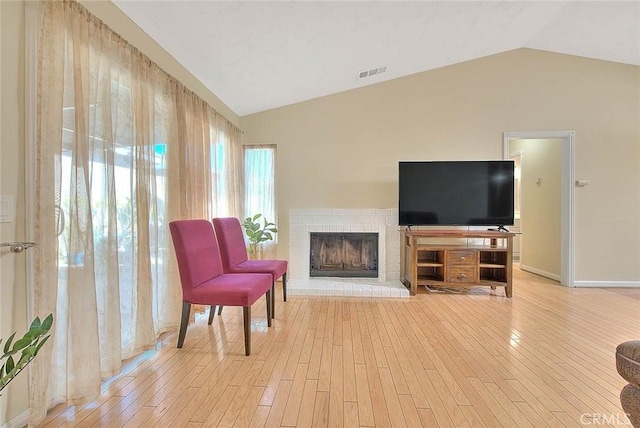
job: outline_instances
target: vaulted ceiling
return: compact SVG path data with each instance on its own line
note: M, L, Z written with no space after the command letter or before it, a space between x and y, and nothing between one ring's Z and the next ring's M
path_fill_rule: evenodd
M343 2L313 1L284 2L278 1L147 1L113 0L118 7L235 112L241 116L493 54L524 47L611 61L640 66L640 1L491 1L386 1ZM359 79L360 72L385 68L385 72Z

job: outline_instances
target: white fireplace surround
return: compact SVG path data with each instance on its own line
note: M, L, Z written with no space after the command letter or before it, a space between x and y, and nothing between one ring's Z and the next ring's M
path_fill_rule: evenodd
M398 230L398 209L322 209L290 209L289 214L289 263L287 287L287 293L293 295L357 296L368 297L409 297L409 292L399 280L400 272L400 238ZM313 278L309 277L310 265L310 232L365 232L378 233L378 278Z

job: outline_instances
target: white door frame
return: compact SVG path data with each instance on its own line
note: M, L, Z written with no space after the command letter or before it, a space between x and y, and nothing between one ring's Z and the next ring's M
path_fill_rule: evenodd
M518 215L514 218L514 228L517 220L519 223L517 227L520 233L522 234L522 225L521 220L522 204L523 198L522 193L524 186L522 186L522 172L524 169L524 153L521 151L517 151L515 152L507 154L507 159L512 160L517 156L520 160L520 172L521 176L519 180L518 198L514 198L514 206L517 200L519 204L518 206L519 210L513 213ZM513 260L515 260L516 251L517 251L518 261L520 263L522 263L522 246L524 235L520 236L514 237L513 244L513 248L514 256Z
M574 287L575 268L574 213L574 196L573 181L574 173L573 169L574 157L575 131L512 131L503 133L503 159L509 159L509 140L516 139L562 139L561 172L561 264L560 281L562 285Z

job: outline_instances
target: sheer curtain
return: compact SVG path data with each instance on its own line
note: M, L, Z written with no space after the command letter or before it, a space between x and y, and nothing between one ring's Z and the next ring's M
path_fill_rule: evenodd
M244 150L245 217L251 217L259 213L263 215L260 221L262 225L265 219L278 225L275 191L275 167L276 145L245 145ZM266 259L276 257L276 253L277 233L273 241L268 241L263 244L263 254Z
M102 380L119 372L123 360L154 346L160 333L178 328L182 294L167 227L169 220L241 214L238 159L240 130L74 1L44 1L39 47L36 149L36 238L39 243L35 256L34 310L39 314L54 313L54 335L34 363L31 379L31 425L36 425L53 405L60 403L81 404L97 397Z

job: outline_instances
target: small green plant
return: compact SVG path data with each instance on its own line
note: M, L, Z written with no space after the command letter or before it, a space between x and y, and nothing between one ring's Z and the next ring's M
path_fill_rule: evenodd
M41 323L39 317L36 317L31 324L29 331L26 332L23 337L14 342L13 341L17 332L13 333L6 342L3 349L3 354L0 358L1 367L0 368L0 392L32 361L50 336L48 333L53 323L53 315L49 314ZM16 361L13 356L21 352L20 358ZM0 346L3 340L0 337Z
M258 213L251 217L246 218L243 224L246 233L249 240L249 245L248 252L256 257L261 247L261 243L274 239L274 234L278 232L275 223L268 222L265 217L263 220L263 225L260 224L260 219L263 215Z

